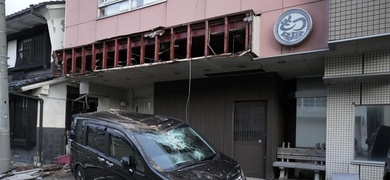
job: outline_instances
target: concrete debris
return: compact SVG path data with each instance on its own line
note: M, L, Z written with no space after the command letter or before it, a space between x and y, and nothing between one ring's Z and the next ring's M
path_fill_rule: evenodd
M68 175L70 174L70 170L69 165L58 164L42 165L44 166L38 168L31 165L26 164L22 164L18 163L20 164L11 164L13 165L11 170L0 175L0 180L37 180L50 176L61 176Z
M38 173L42 171L42 168L36 168L34 169L28 170L17 172L10 172L4 175L4 177L0 177L0 179L9 180L26 180L35 179L41 175Z

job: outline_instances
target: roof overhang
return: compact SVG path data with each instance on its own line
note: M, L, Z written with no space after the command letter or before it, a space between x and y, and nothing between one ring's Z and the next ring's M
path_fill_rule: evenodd
M263 57L259 57L252 59L258 62L266 72L276 72L284 79L290 79L302 77L307 77L322 76L324 73L324 57L329 53L329 49L325 48L323 49L313 50L304 52L283 54L275 56Z
M68 78L72 81L86 82L128 89L134 89L140 87L152 87L155 82L173 81L178 80L198 79L203 78L227 76L252 73L259 73L264 72L259 63L251 60L255 57L249 53L241 56L232 54L226 54L215 57L203 57L188 59L183 59L171 61L158 62L124 67L112 68L81 75L68 75Z
M13 34L16 33L39 26L46 24L47 22L45 18L37 13L33 10L32 10L19 14L18 16L14 16L6 19L6 31L7 35Z
M20 90L23 92L35 89L40 88L44 86L46 86L60 83L65 82L67 81L66 77L60 77L58 78L42 82L32 84L20 87Z
M35 5L31 5L27 8L13 14L7 16L6 19L6 34L9 35L24 31L25 30L29 29L46 24L47 24L47 19L44 17L42 9L43 11L45 8L49 10L54 8L54 9L59 7L57 6L65 4L65 1L51 1L49 2L43 2ZM60 7L62 8L62 6L59 6Z

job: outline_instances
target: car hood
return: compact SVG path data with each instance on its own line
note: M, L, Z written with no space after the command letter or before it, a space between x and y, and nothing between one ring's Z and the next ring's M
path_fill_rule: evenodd
M238 178L241 174L239 164L235 161L225 155L221 154L222 155L217 155L217 157L212 161L188 167L170 172L162 173L170 179L197 179L201 180L212 179L234 179Z

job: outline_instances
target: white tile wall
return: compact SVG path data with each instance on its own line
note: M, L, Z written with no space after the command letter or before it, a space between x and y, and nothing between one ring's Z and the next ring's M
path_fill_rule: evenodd
M362 54L351 54L349 55L348 55L328 57L325 62L325 76L341 76L352 75L361 74L362 72Z
M352 163L354 159L354 110L354 104L390 104L390 79L386 81L374 81L366 83L355 83L333 84L328 86L327 113L327 127L326 176L329 180L332 173L352 173L359 174L360 180L380 180L383 175L383 166L356 165ZM325 76L342 76L359 74L366 73L377 73L390 72L390 52L373 52L362 54L346 55L326 58L325 63Z
M362 92L362 104L390 104L390 80L387 82L367 83L363 83L362 86L363 87Z
M365 53L364 64L364 73L368 74L371 73L386 73L390 72L390 51L387 51L383 52L375 52Z
M360 166L360 180L379 180L383 179L383 167L371 166Z
M336 40L345 39L357 37L374 35L378 34L382 34L390 32L390 1L388 0L330 0L329 9L329 41Z
M354 165L350 164L349 167L349 173L355 174L359 174L360 169L359 165Z

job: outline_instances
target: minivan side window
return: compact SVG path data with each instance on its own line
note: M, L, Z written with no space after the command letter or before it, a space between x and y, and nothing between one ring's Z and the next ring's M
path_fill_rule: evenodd
M136 170L142 172L144 172L144 168L140 159L136 154L134 151L134 148L128 143L126 139L118 135L112 134L110 134L109 139L109 144L110 142L109 149L109 156L110 156L119 161L121 161L122 157L125 156L132 156L136 161Z
M87 145L101 152L104 152L105 134L105 132L103 128L100 128L96 126L92 126L90 125L88 126L87 127Z
M131 151L132 147L130 145L129 146L125 140L115 135L110 135L110 150L109 155L114 158L120 161L123 156L129 156L134 154Z

